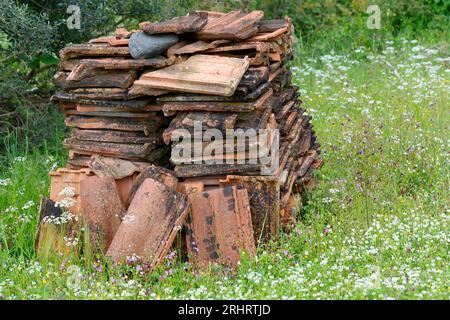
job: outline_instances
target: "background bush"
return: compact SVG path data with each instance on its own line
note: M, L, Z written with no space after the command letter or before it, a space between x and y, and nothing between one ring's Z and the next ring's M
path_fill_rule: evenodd
M186 13L195 9L226 11L237 9L248 11L258 9L264 10L266 18L281 18L287 15L294 21L299 42L299 50L307 51L313 54L322 54L331 51L348 50L362 45L377 50L381 50L386 39L416 38L427 32L427 39L434 41L444 41L449 39L449 24L450 0L267 0L203 0L63 0L59 1L47 0L0 0L0 138L0 156L4 154L12 136L16 142L28 139L34 147L41 146L47 137L52 137L52 132L45 131L42 127L54 126L54 113L48 103L48 97L54 89L51 82L56 67L59 49L70 43L79 43L95 37L113 32L116 27L124 26L130 29L136 28L138 22L148 20L158 20ZM367 15L366 10L369 4L379 4L381 11L381 30L369 30L366 26ZM69 15L66 11L69 4L78 4L81 9L81 30L69 30L65 22Z

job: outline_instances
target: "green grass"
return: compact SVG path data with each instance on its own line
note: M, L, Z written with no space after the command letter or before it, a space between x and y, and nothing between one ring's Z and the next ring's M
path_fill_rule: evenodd
M364 48L340 55L331 52L325 56L316 56L304 51L292 65L296 82L301 88L304 104L313 118L314 127L322 147L325 165L316 175L321 184L307 198L307 204L300 210L298 226L289 234L283 234L281 240L259 249L257 261L243 260L236 275L217 267L199 274L177 259L168 260L165 266L150 275L140 272L141 265L110 269L102 260L54 261L41 264L37 262L33 248L39 197L48 194L49 180L46 174L55 166L64 164L64 151L50 152L29 151L21 158L10 156L0 174L0 299L33 298L37 299L58 298L122 298L135 299L195 298L354 299L450 299L450 264L449 257L450 235L449 212L449 92L450 82L448 45L422 46L414 42L398 39L393 43L384 43L385 50L381 54L369 52ZM79 264L81 276L77 278L72 263Z

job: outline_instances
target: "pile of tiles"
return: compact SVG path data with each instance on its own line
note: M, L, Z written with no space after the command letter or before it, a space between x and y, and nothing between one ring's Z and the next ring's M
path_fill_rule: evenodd
M69 150L68 166L53 173L51 196L41 205L41 218L56 214L47 201L61 202L61 190L70 185L75 187L74 197L77 204L71 211L84 216L98 237L103 232L102 248L116 261L136 253L155 266L161 262L181 228L190 259L202 265L217 262L235 266L243 250L254 256L257 244L277 236L281 225L295 222L295 209L300 200L298 195L304 187L312 186L313 172L322 165L319 147L311 125L310 118L300 106L298 87L291 84L291 73L286 65L293 56L293 26L289 18L277 20L263 20L263 11L255 11L248 14L237 11L226 13L196 11L182 17L156 23L142 22L139 30L118 29L114 35L93 39L87 44L73 45L61 50L59 68L54 81L63 90L52 96L66 116L65 123L73 129L64 143ZM267 158L277 153L277 166L264 174L261 158L249 162L251 142L204 157L202 151L223 144L225 140L212 140L203 134L211 129L224 135L231 130L252 130L271 133L264 146ZM189 150L194 153L180 155L178 150ZM195 128L200 124L200 134Z

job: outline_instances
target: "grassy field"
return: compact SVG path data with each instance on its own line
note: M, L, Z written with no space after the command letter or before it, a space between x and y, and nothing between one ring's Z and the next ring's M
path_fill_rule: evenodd
M27 153L18 153L13 141L7 160L0 174L0 299L42 299L97 298L159 299L186 298L261 299L450 299L449 151L450 97L449 47L445 45L424 45L414 40L399 39L385 44L382 53L373 53L362 47L347 54L330 53L322 56L303 53L292 66L296 83L300 86L304 103L312 117L315 130L322 147L325 164L317 175L320 184L307 198L307 205L300 210L298 224L290 234L283 234L280 241L259 249L257 261L243 260L236 275L215 266L207 273L197 273L173 254L167 259L166 265L151 275L146 274L140 264L111 268L102 258L71 261L54 260L44 263L37 262L33 248L40 195L48 195L49 180L46 173L64 163L64 150L36 151L31 144Z

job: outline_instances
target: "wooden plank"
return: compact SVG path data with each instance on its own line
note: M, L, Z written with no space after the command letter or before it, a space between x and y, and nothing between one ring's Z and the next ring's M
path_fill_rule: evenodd
M240 59L197 54L191 57L184 62L151 72L143 74L140 79L134 83L151 88L158 89L176 91L199 93L228 96L232 96L237 86L248 67L249 63L248 58Z

